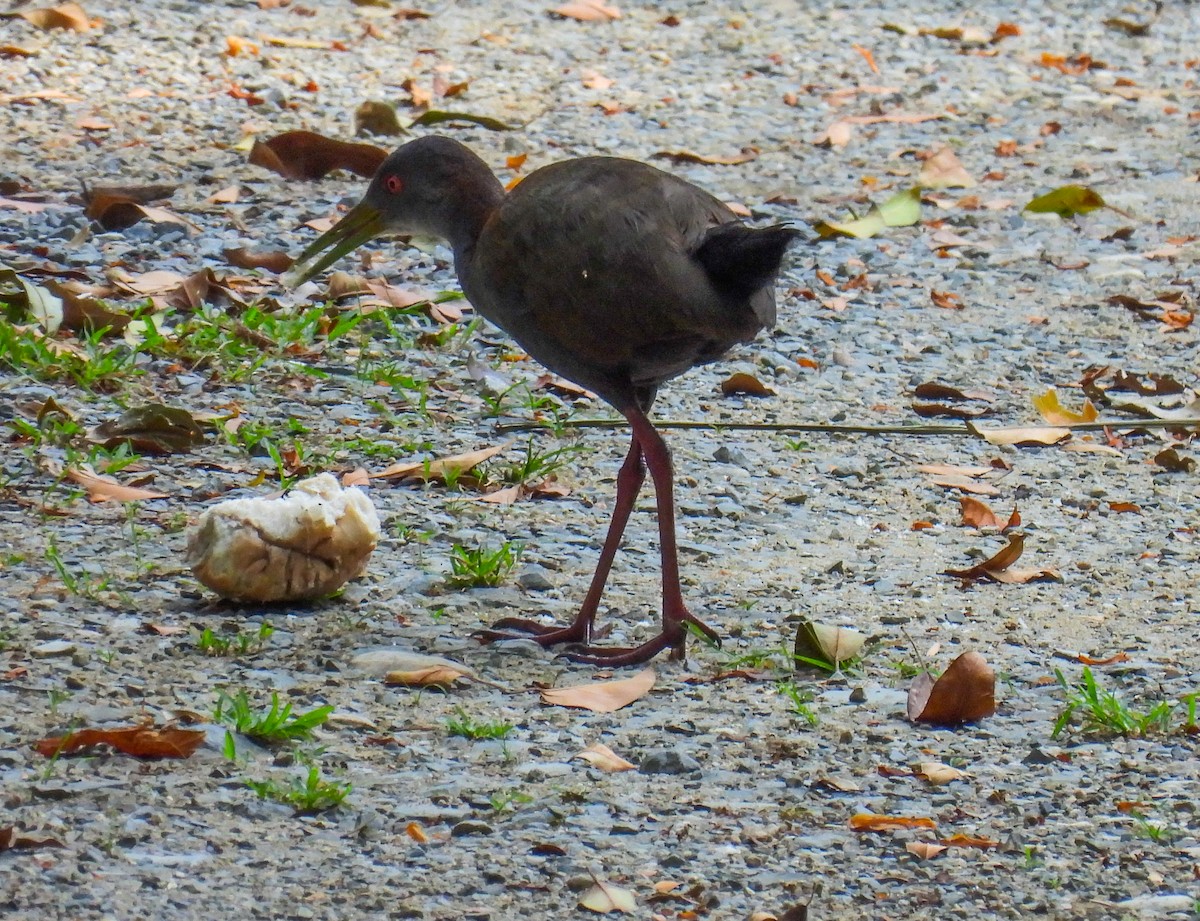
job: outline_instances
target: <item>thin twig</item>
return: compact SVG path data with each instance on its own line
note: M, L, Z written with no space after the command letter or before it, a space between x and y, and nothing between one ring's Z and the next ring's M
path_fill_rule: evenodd
M1007 427L985 429L968 423L960 425L877 425L861 424L847 425L822 423L714 422L683 420L655 420L655 427L661 429L757 431L847 434L936 436L941 435L963 435L980 437L980 432L1002 430ZM1107 420L1057 425L1043 423L1036 427L1068 429L1074 431L1100 431L1108 428L1121 429L1160 429L1200 427L1200 418L1185 419ZM560 423L561 428L581 428L618 429L627 426L625 419L581 419ZM497 431L502 433L547 430L547 424L534 422L498 423Z

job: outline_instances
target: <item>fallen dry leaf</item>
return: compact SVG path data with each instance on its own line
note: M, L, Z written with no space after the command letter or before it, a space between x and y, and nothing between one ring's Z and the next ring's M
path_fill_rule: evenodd
M412 670L400 670L387 672L384 677L384 684L415 687L448 687L458 680L472 677L472 672L466 668L458 668L448 665L434 665Z
M656 674L652 668L648 668L629 678L591 683L561 688L547 688L541 692L542 703L560 706L586 709L595 712L613 712L639 699L651 690L655 684Z
M929 482L933 485L949 489L956 489L964 492L982 495L994 496L1000 494L1000 490L990 483L980 482L976 479L952 475L932 476Z
M504 451L512 442L435 460L428 460L393 464L383 470L371 475L373 479L399 479L414 478L426 482L444 482L448 479L452 480L465 474L486 460Z
M996 428L975 427L971 430L992 445L1033 446L1043 446L1054 445L1071 437L1070 428L1046 427L1030 427Z
M651 154L652 158L668 159L676 163L692 163L708 165L736 165L752 161L758 157L758 150L751 147L746 147L739 154L729 155L719 155L707 156L683 150L675 151L664 150Z
M921 859L932 859L947 849L947 846L930 842L913 841L906 844L906 851Z
M56 838L48 837L35 837L17 833L16 826L0 827L0 853L12 850L33 850L46 847L65 847L64 843Z
M1153 460L1155 464L1167 472L1176 473L1191 473L1197 465L1195 459L1179 453L1178 447L1172 446L1164 449L1155 454Z
M986 503L968 496L959 497L964 525L979 528L992 527L1000 529L1002 533L1020 525L1022 520L1015 506L1006 522L1001 522Z
M620 772L636 770L637 766L622 758L602 743L597 743L578 753L575 757L584 759L594 766L605 772Z
M947 838L943 839L943 844L949 846L970 847L980 849L988 849L1000 846L1000 842L989 839L961 834L955 834Z
M850 828L855 831L866 832L883 832L901 829L921 828L936 829L936 824L933 819L926 817L911 817L861 813L852 816L848 823Z
M995 711L995 673L980 653L969 651L957 657L936 681L927 671L914 680L908 695L908 716L911 721L946 726L955 726L993 715Z
M65 477L87 489L89 502L98 503L107 501L132 502L168 498L168 494L138 487L124 486L111 477L99 475L88 466L77 468L68 467L64 472Z
M186 758L191 756L204 741L206 735L204 731L173 728L155 729L143 727L124 727L108 729L83 729L58 737L45 738L35 743L35 751L46 757L53 757L97 745L108 745L124 753L141 758Z
M74 2L67 2L53 7L24 10L17 12L0 14L2 18L21 17L37 28L46 30L61 29L81 32L89 30L92 24L87 15L80 5Z
M571 2L565 3L549 11L558 17L574 19L580 21L610 21L621 18L621 13L615 5L606 4L600 0L578 0L578 2Z
M1062 581L1061 573L1051 568L1035 569L1015 569L1011 568L1023 552L1025 536L1022 532L1009 535L1009 543L992 557L967 569L953 570L945 570L943 574L965 580L987 580L1009 584L1025 584L1035 581Z
M1044 394L1032 398L1032 404L1046 422L1053 426L1060 426L1092 422L1099 418L1099 412L1090 400L1085 399L1082 409L1078 412L1064 408L1058 400L1057 391L1053 388L1049 388Z
M240 247L223 250L223 254L227 262L234 267L242 269L262 269L281 274L291 267L293 260L289 255L280 251L259 250Z
M867 639L866 635L852 629L808 621L800 623L794 645L794 653L797 658L815 660L822 663L827 663L837 669L841 664L852 661L860 654Z
M950 147L942 147L925 160L919 173L917 181L922 187L932 189L961 188L969 188L977 185L957 156Z
M601 880L593 875L594 884L580 897L579 906L597 913L608 913L616 911L627 913L635 913L637 906L636 900L632 892Z
M775 392L764 384L756 377L750 374L740 372L732 374L720 384L722 395L745 395L759 397L775 396Z
M915 771L916 775L934 785L943 785L962 779L966 776L965 772L940 762L922 762Z
M292 180L311 180L320 179L332 170L343 169L366 178L372 177L387 155L387 151L373 145L340 141L307 131L290 131L275 136L266 141L255 141L249 156L249 163L268 169Z

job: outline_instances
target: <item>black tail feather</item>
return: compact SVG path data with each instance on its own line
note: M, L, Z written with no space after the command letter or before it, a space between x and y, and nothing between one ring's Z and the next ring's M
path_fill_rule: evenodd
M703 266L717 288L735 296L748 297L757 291L772 284L779 272L782 259L788 245L800 232L783 224L761 228L752 228L735 221L719 225L710 229L692 255Z

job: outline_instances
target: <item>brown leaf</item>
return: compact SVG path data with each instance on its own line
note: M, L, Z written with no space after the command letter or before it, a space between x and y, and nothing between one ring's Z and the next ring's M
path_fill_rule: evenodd
M732 375L720 383L721 391L725 396L738 394L759 397L774 396L775 392L760 381L755 376L740 372Z
M137 453L156 454L184 453L205 442L205 437L202 429L189 412L181 408L157 404L149 404L127 410L120 417L102 423L88 432L88 440L109 449L128 444Z
M1000 523L995 514L986 503L968 496L963 496L959 498L961 506L963 525L979 528L991 527L1000 528Z
M571 2L565 3L551 10L552 14L564 18L569 18L581 21L609 21L621 18L621 13L615 5L610 5L598 0L578 0L578 2Z
M942 147L927 158L924 162L918 176L918 184L925 188L934 189L959 188L968 188L978 185L950 147Z
M729 155L703 155L684 150L673 151L667 150L657 152L651 155L654 158L668 159L676 163L692 163L708 165L735 165L752 161L758 157L758 149L751 147L745 147L739 154Z
M404 130L400 124L395 108L391 104L381 101L365 101L358 106L354 115L355 135L368 134L386 136L393 136L402 134Z
M89 30L92 24L87 15L80 5L74 2L66 2L54 7L26 10L14 13L0 14L2 18L20 17L36 27L44 30L63 29L80 32Z
M427 482L436 481L445 482L447 478L452 479L468 472L484 461L504 451L511 442L500 445L435 460L397 463L371 475L373 479L396 479L415 478Z
M948 405L940 403L919 403L915 402L910 405L914 413L923 418L943 417L963 419L975 419L993 414L993 409L986 407L969 407Z
M293 260L289 255L280 251L259 250L240 247L223 250L223 255L229 264L239 269L265 269L278 274L284 272L291 267Z
M114 478L98 475L89 468L76 468L68 467L64 472L66 477L87 489L89 502L98 503L107 501L130 502L169 498L168 494L140 488L121 485Z
M1141 506L1131 502L1110 502L1109 506L1111 511L1118 513L1129 513L1142 514Z
M15 826L0 827L0 853L12 850L33 850L48 847L65 847L64 843L56 838L49 837L41 838L18 834Z
M1130 657L1126 652L1122 651L1108 657L1102 658L1096 658L1080 653L1075 657L1081 664L1093 667L1101 667L1130 661Z
M980 849L988 849L1000 846L1000 842L989 839L961 834L954 834L947 838L943 839L943 844L948 846L969 847Z
M1179 453L1177 447L1172 446L1159 451L1154 457L1154 463L1168 472L1179 473L1190 473L1196 468L1196 461L1192 458Z
M957 657L936 681L927 671L914 680L908 695L908 715L910 720L938 725L953 726L976 721L995 713L995 673L978 652L968 651Z
M33 746L40 755L51 757L97 745L108 745L124 753L143 758L188 758L203 744L206 735L204 731L173 728L156 729L141 727L126 727L111 729L85 729L73 732L65 736L42 739Z
M465 668L455 668L449 665L435 665L411 670L390 671L384 675L384 684L418 687L436 686L441 687L448 687L460 679L471 676L470 670Z
M586 709L595 712L614 712L641 698L653 688L656 678L653 668L648 668L629 678L591 683L561 688L547 688L541 692L542 702L553 705Z
M915 387L913 392L916 397L929 400L950 401L977 401L991 403L993 398L988 392L980 390L963 390L935 381L920 383Z
M960 295L950 292L943 292L931 289L930 293L930 297L935 306L945 309L963 309L965 305L962 303L962 299Z
M935 829L936 825L933 819L926 817L913 817L860 813L851 817L848 824L852 830L862 832L884 832L902 829L920 828Z
M249 157L250 163L273 171L289 179L298 180L317 180L336 169L343 169L366 178L372 177L387 155L387 151L373 145L340 141L307 131L290 131L278 135L266 141L255 141Z
M964 477L949 475L931 477L930 481L932 485L950 489L956 489L968 493L993 496L1000 494L1000 490L991 484Z
M989 443L995 445L1034 446L1053 445L1071 437L1071 430L1067 428L1039 427L990 428L976 427L974 431Z
M636 770L637 766L622 758L602 743L597 743L578 753L575 757L584 759L594 766L605 772L620 772Z
M107 230L123 230L143 220L149 220L153 223L176 223L195 229L196 225L179 215L164 208L151 206L146 202L167 198L175 191L173 186L150 186L143 189L131 187L94 188L88 192L85 214Z
M944 571L945 575L967 580L985 580L1009 584L1025 584L1035 581L1062 581L1061 573L1052 568L1030 569L1015 569L1011 568L1023 551L1025 535L1020 533L1014 533L1009 536L1009 543L991 558L966 569Z

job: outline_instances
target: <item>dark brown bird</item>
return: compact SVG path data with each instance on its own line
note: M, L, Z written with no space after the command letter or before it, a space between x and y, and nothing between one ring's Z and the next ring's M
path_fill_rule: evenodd
M774 283L784 252L797 231L787 227L747 228L724 203L686 181L642 163L621 158L591 157L567 160L534 171L507 194L488 166L462 143L433 135L403 145L382 163L362 201L301 254L292 272L293 282L311 277L366 241L386 231L433 235L449 241L463 292L478 312L512 336L529 354L551 370L594 392L620 412L632 427L632 444L618 475L612 519L589 590L573 623L561 628L510 617L479 634L486 641L525 635L543 644L583 644L565 653L574 660L617 666L642 663L668 647L674 659L683 658L689 625L716 642L717 634L690 613L682 597L678 568L670 452L647 416L660 385L693 367L720 359L732 346L749 341L775 321ZM589 646L594 620L609 571L648 468L656 489L662 577L662 630L645 644L627 649Z

